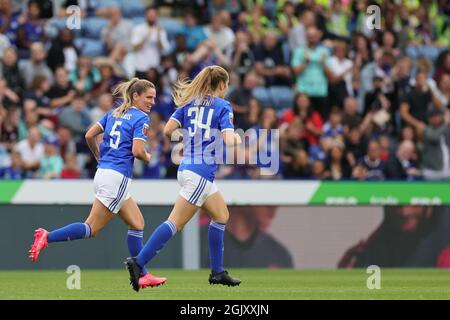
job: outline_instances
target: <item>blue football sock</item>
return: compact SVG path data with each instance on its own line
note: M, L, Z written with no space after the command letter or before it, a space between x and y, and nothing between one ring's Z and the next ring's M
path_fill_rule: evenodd
M142 249L137 257L137 263L142 267L144 267L163 247L166 243L177 231L176 226L168 220L163 223L154 231L145 245L143 249Z
M223 271L223 262L224 240L224 236L225 224L215 222L211 222L208 229L208 237L210 260L211 270L219 273Z
M91 228L89 224L83 223L74 223L53 231L48 234L48 243L54 242L69 241L78 239L89 238L91 237Z
M127 241L129 251L132 257L136 257L142 249L143 247L143 235L144 231L140 230L128 230ZM148 272L144 266L142 269L142 275L144 275Z

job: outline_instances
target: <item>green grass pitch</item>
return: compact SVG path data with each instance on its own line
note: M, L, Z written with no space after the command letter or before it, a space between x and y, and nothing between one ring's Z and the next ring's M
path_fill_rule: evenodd
M239 287L210 286L208 282L208 270L191 271L170 269L153 270L155 275L168 277L168 281L165 285L154 288L146 288L137 293L133 291L128 283L128 274L125 270L81 270L81 290L70 290L65 286L69 275L63 270L41 271L0 271L0 299L146 299L155 300L176 299L187 300L220 299L224 300L305 299L450 299L450 270L436 269L381 269L381 289L368 290L366 283L369 276L365 269L343 270L289 270L233 269L229 272L243 281Z

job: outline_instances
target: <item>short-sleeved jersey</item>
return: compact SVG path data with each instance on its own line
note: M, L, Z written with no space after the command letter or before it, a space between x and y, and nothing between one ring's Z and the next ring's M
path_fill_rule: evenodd
M223 145L222 132L227 130L234 131L232 107L228 101L217 97L206 97L204 100L196 104L195 99L184 106L177 109L170 118L178 123L181 128L185 129L186 135L183 140L183 157L178 171L187 170L192 171L210 181L214 181L215 173L217 169L217 159L223 159L223 154L217 154L215 150L223 151Z
M103 141L100 146L100 160L97 168L107 169L111 169L123 174L128 178L132 177L133 171L134 157L132 151L133 140L136 139L147 141L147 132L150 122L149 116L147 114L135 107L131 107L121 118L115 118L112 111L108 112L97 124L103 129L104 133Z

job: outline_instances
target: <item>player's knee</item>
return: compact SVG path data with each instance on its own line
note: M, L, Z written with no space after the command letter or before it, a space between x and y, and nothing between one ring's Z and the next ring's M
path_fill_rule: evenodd
M224 211L216 216L213 220L215 222L216 222L220 223L225 224L227 223L229 219L229 215L228 211Z
M135 219L129 224L129 228L132 230L144 230L145 226L145 221L143 217L140 217Z

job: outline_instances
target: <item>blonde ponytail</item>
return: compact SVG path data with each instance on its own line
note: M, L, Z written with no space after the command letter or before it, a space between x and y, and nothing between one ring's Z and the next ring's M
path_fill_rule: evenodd
M193 80L185 79L180 80L176 83L172 94L175 104L179 107L183 106L195 99L198 101L202 101L206 96L214 94L221 84L228 84L229 78L227 71L223 68L219 66L210 66L203 69Z
M140 79L134 78L129 81L121 83L116 87L113 93L113 96L122 98L123 102L120 106L115 109L113 114L115 118L119 118L123 116L133 105L133 94L136 93L139 95L149 88L155 88L154 84L147 80Z

